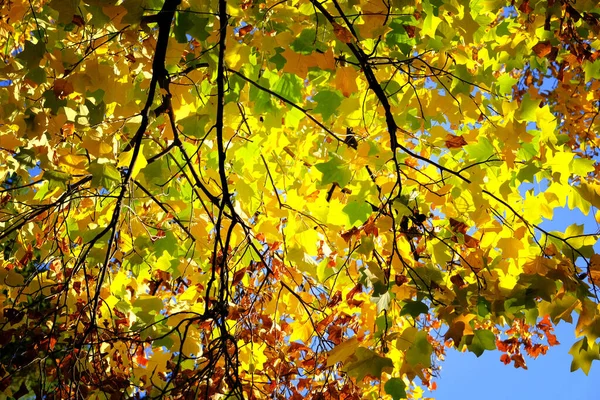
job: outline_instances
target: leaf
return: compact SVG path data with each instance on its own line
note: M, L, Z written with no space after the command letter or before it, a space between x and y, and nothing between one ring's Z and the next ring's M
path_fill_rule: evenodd
M382 357L373 351L363 347L358 347L353 356L349 359L348 363L344 365L343 370L351 377L355 378L357 382L362 382L365 377L371 377L379 379L384 371L391 370L393 367L393 363L391 359L386 357Z
M414 301L408 300L410 301L406 301L402 308L400 315L409 315L415 318L422 314L427 314L430 308L425 304L419 301Z
M78 5L79 5L79 0L52 0L49 5L50 7L59 12L58 22L64 24L68 24L73 20L73 16L76 14Z
M37 68L44 55L46 48L44 42L39 40L35 44L30 41L25 41L25 43L23 51L17 55L17 59L23 60L28 68Z
M468 349L472 352L478 357L486 350L496 350L496 337L492 331L481 329L474 331L474 336L472 341L470 345L468 345Z
M445 144L446 142L446 147L450 149L461 148L467 144L466 140L461 136L457 136L450 134L449 133L446 137Z
M484 137L480 137L477 143L465 145L464 149L473 161L478 162L485 161L491 158L495 154L495 150L493 146L489 140Z
M549 41L545 41L541 42L538 42L532 49L535 54L539 57L544 57L548 55L552 50L552 46Z
M317 104L313 112L322 115L323 120L327 120L336 113L337 109L341 104L342 96L336 91L321 91L314 96L313 99Z
M315 168L322 173L322 177L321 184L325 186L331 184L335 183L341 187L345 187L351 180L351 173L340 157L332 153L330 160L324 163L315 164Z
M346 362L347 359L354 355L357 350L359 346L358 338L354 337L347 340L334 347L327 355L327 366L329 367L334 365L339 362Z
M284 73L278 78L276 83L273 89L274 92L279 94L283 97L295 103L301 102L302 98L302 93L304 85L303 80L295 74Z
M597 343L594 342L590 345L587 338L582 338L573 345L569 351L573 358L571 365L571 372L581 369L588 376L593 360L600 360L600 349Z
M357 226L362 225L368 218L372 214L372 209L370 205L365 202L355 201L351 201L344 207L342 211L347 214L349 218L350 224Z
M388 310L390 305L391 299L390 293L386 291L386 292L376 298L377 312L377 314L379 314L385 310Z
M204 137L206 133L205 129L206 125L209 120L209 115L203 114L192 114L178 121L178 123L181 127L185 135L191 137L196 138L200 138Z
M384 389L387 394L391 395L393 400L398 400L406 398L406 391L405 393L406 386L402 379L398 378L391 378L384 384Z
M149 323L154 322L154 317L159 314L163 307L163 301L159 297L150 295L140 295L132 304L137 317L141 319L145 323Z
M148 164L146 159L143 154L143 149L144 145L141 145L134 161L135 148L121 154L118 161L117 167L121 167L132 168L131 175L132 179L136 177L140 171L142 169Z
M353 36L351 32L345 27L337 23L333 23L332 25L334 30L334 33L337 39L344 43L351 43L353 40Z
M100 163L97 161L93 161L90 165L88 169L92 176L92 184L97 187L103 187L101 188L111 189L115 185L121 182L121 175L119 171L111 164L106 162L104 163Z
M406 353L405 359L411 366L421 368L428 368L432 365L431 361L431 357L433 350L432 346L428 340L428 333L420 331L415 336Z

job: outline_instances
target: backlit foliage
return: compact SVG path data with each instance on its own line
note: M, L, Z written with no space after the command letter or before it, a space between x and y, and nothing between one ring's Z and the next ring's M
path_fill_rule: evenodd
M434 386L446 348L453 347L478 354L497 349L499 361L526 369L526 357L543 356L557 342L552 326L575 316L578 341L572 348L573 368L587 370L599 355L600 317L596 284L600 279L600 255L594 254L595 228L574 224L561 233L544 228L560 207L593 217L600 204L599 163L600 9L592 0L414 0L2 0L0 24L0 310L0 390L10 398L156 398L417 399Z

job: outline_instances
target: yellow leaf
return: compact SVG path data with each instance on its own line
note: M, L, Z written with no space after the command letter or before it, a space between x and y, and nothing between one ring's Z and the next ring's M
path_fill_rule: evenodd
M135 179L139 172L143 168L147 165L147 161L143 154L143 149L144 145L140 145L139 151L135 160L133 160L133 157L135 149L132 149L126 152L122 153L119 157L119 161L117 167L121 167L132 168L131 178Z

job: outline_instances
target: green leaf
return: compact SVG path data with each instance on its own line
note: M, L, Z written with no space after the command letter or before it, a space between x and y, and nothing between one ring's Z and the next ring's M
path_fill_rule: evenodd
M42 84L46 82L47 78L45 70L39 67L37 67L30 70L25 77L25 78L30 80L34 82L39 85L40 84Z
M592 342L591 347L587 338L583 338L572 346L569 352L573 357L571 368L571 372L581 369L587 376L594 360L600 360L599 344Z
M142 295L133 302L133 308L137 317L147 324L154 322L155 315L159 315L164 306L163 301L159 297L150 295Z
M429 307L425 304L419 301L408 300L402 308L401 315L409 315L415 318L422 314L427 314L429 311Z
M490 314L491 306L490 302L486 299L482 297L478 297L477 308L477 314L481 317L485 317Z
M583 64L583 68L585 75L585 81L588 82L592 80L593 79L600 79L600 61L598 60L592 62L590 61L585 61Z
M470 157L476 162L486 161L490 158L495 154L495 150L493 145L486 137L480 136L477 143L472 144L464 146L463 148Z
M518 120L523 121L536 121L536 111L539 107L540 99L532 99L528 93L523 96L518 113L517 114Z
M73 16L77 13L77 8L79 4L79 0L54 0L48 5L54 10L58 11L59 15L58 19L58 23L65 24L69 24L73 20Z
M513 86L519 81L515 78L514 78L508 74L504 73L506 74L502 74L497 80L496 83L498 87L498 93L501 95L507 95L511 94Z
M325 90L320 92L313 96L313 100L317 103L317 107L312 111L315 113L321 114L324 120L328 120L336 111L341 104L343 98L341 94L336 91L331 91Z
M202 138L205 134L205 129L206 125L209 120L209 115L203 114L193 114L178 121L178 124L181 125L184 135L195 138Z
M353 337L335 346L332 350L328 352L327 357L327 367L330 367L334 365L339 362L344 362L353 355L354 355L358 347L359 343L357 338Z
M294 74L287 73L283 73L277 80L277 81L273 88L274 92L291 101L295 103L300 103L302 99L302 92L304 85L304 81L298 76Z
M406 352L406 356L405 360L412 366L420 366L423 368L428 368L432 366L431 359L431 355L433 351L433 347L428 340L428 336L427 332L422 331L418 331L415 336L410 346Z
M325 186L336 183L343 188L350 182L352 175L348 167L338 155L334 153L330 153L330 160L324 163L315 164L315 168L323 174L321 184Z
M312 53L316 48L315 46L318 44L317 39L317 32L313 29L304 29L292 43L290 43L290 48L296 52L302 54L308 55Z
M398 378L391 378L385 383L384 388L387 394L391 395L393 400L398 400L406 398L406 386L402 379Z
M357 226L362 225L368 218L372 212L372 207L367 203L363 201L351 201L344 207L342 211L347 214L349 218L350 224Z
M357 382L362 382L364 378L368 376L379 380L384 370L391 370L393 367L393 363L391 359L386 357L382 357L373 351L363 347L359 347L346 365L344 365L343 371L347 373L350 377L356 378Z
M93 161L90 165L88 169L92 176L92 184L97 187L109 189L113 187L117 184L121 182L121 175L115 166L107 162L103 163L99 163L98 161Z
M478 357L486 350L492 350L496 349L495 343L496 339L495 335L489 330L480 329L475 331L473 339L470 345L468 345L468 349L472 352Z
M18 153L12 157L16 160L22 165L26 167L31 168L35 167L37 162L35 153L33 149L20 148Z
M205 29L208 25L208 18L201 18L196 14L188 12L183 12L179 13L176 13L176 18L174 30L175 39L180 43L186 43L189 41L186 35L188 35L200 41L206 40L211 34Z
M71 175L67 173L60 171L56 171L48 170L44 172L43 179L48 180L49 182L49 191L57 187L66 188L66 183L71 179Z

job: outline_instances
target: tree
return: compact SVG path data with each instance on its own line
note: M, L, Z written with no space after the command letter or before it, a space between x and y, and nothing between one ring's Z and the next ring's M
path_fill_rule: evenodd
M543 228L558 207L592 215L600 205L598 150L600 9L594 1L366 0L202 1L162 0L11 0L2 2L0 92L0 249L0 389L11 398L222 398L419 398L423 385L432 388L447 346L480 353L497 349L502 362L526 369L525 356L536 357L558 343L552 325L578 314L572 368L587 371L598 358L600 256L593 251L598 237L575 223L561 233Z

